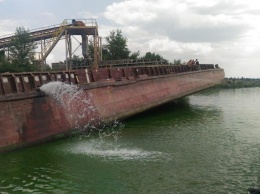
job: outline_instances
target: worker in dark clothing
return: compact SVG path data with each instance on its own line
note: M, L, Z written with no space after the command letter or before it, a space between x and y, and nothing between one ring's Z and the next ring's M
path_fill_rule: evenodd
M199 65L199 62L197 58L195 61L196 66L197 65Z

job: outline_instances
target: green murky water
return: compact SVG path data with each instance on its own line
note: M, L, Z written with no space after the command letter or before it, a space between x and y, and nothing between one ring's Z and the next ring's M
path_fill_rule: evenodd
M0 155L0 193L127 193L172 193L176 194L191 193L224 193L247 193L247 188L260 185L260 108L259 101L260 87L250 89L223 90L192 95L177 103L171 103L140 115L123 122L125 126L115 132L120 132L117 139L112 136L100 138L97 134L90 137L75 137L42 145L21 150L16 152Z

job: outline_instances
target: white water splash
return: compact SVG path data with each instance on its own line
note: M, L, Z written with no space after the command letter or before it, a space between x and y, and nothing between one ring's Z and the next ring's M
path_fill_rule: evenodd
M88 91L84 91L80 89L75 85L71 85L60 82L51 82L44 85L39 88L55 100L56 104L62 108L66 119L72 128L77 129L89 136L92 131L98 131L100 137L112 136L117 139L120 132L121 131L117 129L122 129L123 127L122 123L116 120L109 123L105 122L103 118L99 114L98 109L93 105L92 100L92 94Z
M102 120L98 113L98 111L93 105L91 101L92 94L79 89L76 85L71 85L60 82L51 82L44 85L39 88L54 99L57 105L61 107L66 118L71 128L79 129L84 130L92 128L95 128L98 123Z
M60 82L50 82L50 83L43 85L40 89L53 98L58 105L62 108L66 118L74 128L77 128L84 132L86 130L88 131L87 136L89 136L91 131L95 129L99 134L98 138L92 139L88 139L87 143L83 137L83 141L80 141L73 145L69 145L69 146L66 150L74 154L81 154L86 155L92 157L99 157L104 159L113 160L136 160L140 159L145 160L167 160L168 156L164 153L153 151L147 151L139 149L131 149L120 146L117 141L122 129L124 128L124 125L116 120L109 123L105 123L103 119L98 115L98 111L96 107L92 103L92 95L85 91L81 90L75 85L70 85ZM85 119L83 118L87 117L89 121L82 125L80 121ZM94 124L98 123L103 126L97 129ZM108 137L113 137L115 141L107 141Z
M89 156L95 158L97 157L102 158L106 160L139 160L160 161L162 160L166 161L170 159L170 157L165 153L154 151L148 151L140 149L134 148L134 149L121 146L114 142L112 142L102 141L94 139L93 140L86 142L81 142L74 144L76 145L71 145L66 149L70 152L74 154L80 154Z
M41 90L48 94L53 96L54 97L58 99L65 93L74 93L78 91L78 87L75 85L69 85L62 82L57 81L55 82L50 82L41 86L40 89Z

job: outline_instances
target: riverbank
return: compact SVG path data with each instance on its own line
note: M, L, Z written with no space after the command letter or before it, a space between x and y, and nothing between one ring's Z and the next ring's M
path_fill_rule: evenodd
M260 87L260 78L225 78L221 83L213 87L216 88L241 88L256 87Z

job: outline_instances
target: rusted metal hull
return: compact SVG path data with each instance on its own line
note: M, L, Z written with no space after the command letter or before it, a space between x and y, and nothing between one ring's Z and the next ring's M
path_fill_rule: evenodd
M130 83L125 82L121 82L117 84L112 84L105 87L99 88L94 88L90 91L95 97L93 98L93 102L98 109L102 117L108 119L125 118L141 112L187 95L197 92L201 90L217 84L224 78L224 71L220 69L213 70L209 70L200 72L195 72L178 74L166 76L158 76L151 78L147 78L135 80Z
M81 75L76 73L76 78L80 83L78 86L84 91L78 99L69 99L71 107L68 117L68 110L60 105L51 97L41 92L34 90L27 92L3 95L0 99L0 152L12 150L26 146L51 140L60 137L65 136L70 133L72 129L83 127L94 117L107 121L115 119L122 119L178 98L188 95L217 84L224 78L224 70L219 68L215 68L201 71L191 71L169 74L148 76L147 74L140 74L140 75L126 78L126 70L119 81L114 81L118 78L118 74L113 74L112 69L109 73L111 79L104 79L99 75L100 81L93 82L93 79L97 79L98 75L92 74L92 79L88 73ZM81 117L73 117L76 115L83 115L83 111L82 106L87 106L82 102L86 99L89 99L91 104L95 107L95 111L90 112ZM85 78L90 83L83 83Z

